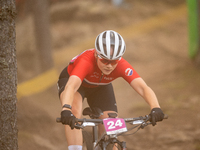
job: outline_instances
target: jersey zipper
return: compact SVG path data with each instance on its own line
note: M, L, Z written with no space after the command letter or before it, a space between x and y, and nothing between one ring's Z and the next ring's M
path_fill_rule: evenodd
M103 72L102 72L99 82L100 83L104 75Z

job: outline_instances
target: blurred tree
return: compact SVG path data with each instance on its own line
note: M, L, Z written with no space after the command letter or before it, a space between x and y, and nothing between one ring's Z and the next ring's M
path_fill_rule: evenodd
M15 25L16 11L15 0L1 0L0 3L0 150L17 150L18 148L18 144L17 117L17 109L16 105L17 101L16 93L17 89L17 72L16 49L16 40Z
M45 71L53 67L52 49L51 42L50 24L49 13L49 0L32 0L33 11L35 32L36 44L37 52L39 60L39 63L41 71Z
M189 34L189 55L195 62L199 67L200 65L200 29L199 31L200 27L200 2L199 0L195 0L191 1L192 0L187 0L188 10L188 14Z

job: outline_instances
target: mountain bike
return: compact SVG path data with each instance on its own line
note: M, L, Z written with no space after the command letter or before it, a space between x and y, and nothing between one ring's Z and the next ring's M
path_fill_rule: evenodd
M87 132L83 130L83 139L86 145L87 150L112 150L114 146L115 147L119 150L127 150L126 143L125 141L120 141L119 142L118 137L124 135L130 135L134 134L141 129L142 129L151 124L153 124L149 121L151 120L151 116L149 115L142 116L134 118L116 118L118 114L114 113L109 113L108 115L109 117L105 119L95 119L98 118L103 113L100 109L96 108L92 109L88 107L83 110L83 115L88 115L92 119L88 119L84 118L82 119L77 119L78 124L74 126L79 129L83 129L86 127L92 127L92 136ZM99 138L98 137L98 125L100 124L104 124L105 129L105 133ZM136 129L136 131L130 134L126 133L134 129ZM55 119L58 123L62 121L60 118ZM127 128L127 124L133 125L132 126L131 128ZM165 113L164 119L165 119L169 118L168 117Z

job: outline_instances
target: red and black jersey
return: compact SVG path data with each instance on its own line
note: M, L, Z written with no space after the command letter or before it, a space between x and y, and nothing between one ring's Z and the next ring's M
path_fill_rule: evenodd
M95 56L95 49L91 49L85 51L79 55L75 57L71 60L69 65L68 68L68 72L70 76L73 75L75 75L79 77L83 82L83 84L82 85L86 87L94 87L100 85L104 85L108 84L114 80L119 77L122 77L130 84L133 79L140 77L136 71L134 69L125 59L121 58L118 63L115 69L108 75L104 75L101 71L97 65L96 59Z

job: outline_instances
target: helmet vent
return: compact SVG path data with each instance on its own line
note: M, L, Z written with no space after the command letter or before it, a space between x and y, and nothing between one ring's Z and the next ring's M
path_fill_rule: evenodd
M119 59L124 54L125 50L125 43L121 35L116 32L111 30L107 30L98 35L95 42L95 46L98 53L104 56L104 58L113 60L115 59Z

